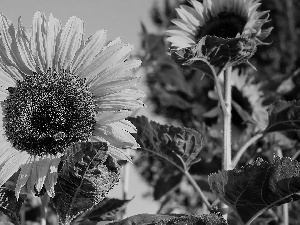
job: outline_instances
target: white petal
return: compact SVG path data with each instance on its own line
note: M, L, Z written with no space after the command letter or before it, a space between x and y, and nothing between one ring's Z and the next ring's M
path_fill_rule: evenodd
M138 145L134 137L128 132L125 126L119 125L123 123L116 122L114 123L100 126L96 126L94 133L94 136L97 136L103 138L107 141L112 145L118 148L124 148L128 147L133 148L137 148Z
M87 67L99 52L102 50L106 40L107 32L106 30L101 30L99 31L98 31L92 36L88 39L84 47L79 53L74 60L71 70L74 73L80 73L83 69Z
M117 44L121 43L121 38L119 37L115 39L107 44L103 49L103 51L112 46Z
M197 27L203 24L204 23L199 23L201 22L197 19L197 15L199 15L196 10L190 7L186 6L185 7L181 6L181 8L178 8L176 9L177 13L184 21L189 23L193 26Z
M66 69L64 70L70 69L71 65L76 53L82 44L84 31L84 25L82 20L76 17L71 17L68 21L63 29L60 37L58 49L55 56L56 60L56 65L58 66L58 70L61 69Z
M187 37L179 36L172 36L165 39L170 42L171 42L172 46L179 47L177 48L182 48L191 47L191 45L195 44L195 41L190 38L186 36Z
M9 75L11 74L9 74L1 68L1 64L0 67L0 82L1 90L4 92L8 93L7 88L10 87L14 87L16 83L14 79Z
M96 90L93 90L92 92L93 94L98 96L98 97L107 95L108 94L116 92L116 91L130 88L137 84L139 81L139 77L129 76L121 79L122 80L111 81L102 85L99 85Z
M22 81L23 79L23 74L22 74L13 66L8 66L3 62L0 59L0 67L3 72L4 72L11 78L15 81L19 81L18 80Z
M20 192L23 186L25 186L26 183L30 175L31 171L32 164L31 159L30 157L27 162L23 165L21 166L21 170L19 175L15 190L15 195L17 199L18 199Z
M19 151L12 147L10 143L5 140L1 142L0 155L0 166L4 164L5 164L6 161L11 158L20 153Z
M51 162L51 160L49 156L45 156L42 158L40 158L38 163L37 164L37 177L36 188L39 193L42 188L48 172Z
M179 27L183 30L191 34L195 34L193 33L197 32L198 27L196 27L189 23L184 21L185 20L179 19L174 19L170 21L172 22L172 23Z
M93 92L97 92L102 90L103 86L101 85L106 85L107 82L120 80L120 81L124 80L123 78L129 75L132 76L131 74L127 73L127 72L139 67L141 65L141 61L139 60L128 60L128 61L120 63L114 66L109 70L105 70L101 73L98 74L96 78L90 81L89 84L91 85L91 89Z
M57 37L58 35L61 31L61 25L58 19L54 18L52 14L50 14L48 22L48 27L46 37L47 44L46 47L46 55L47 69L49 68L53 68L53 62L55 54L55 50L57 45Z
M89 66L88 66L80 73L77 75L81 78L87 78L89 82L91 80L92 80L101 74L101 72L106 71L104 70L110 69L110 67L114 65L125 56L127 56L130 54L131 50L130 46L128 44L127 46L121 43L112 46L108 48L104 51L97 55L95 59L93 60Z
M39 161L39 157L37 156L35 156L32 160L32 165L31 169L30 176L27 182L27 192L31 195L35 195L35 191L34 187L37 181L37 166Z
M143 90L133 89L126 89L122 91L114 93L108 94L108 95L97 98L97 94L95 97L95 102L99 107L100 109L104 111L111 110L115 110L115 111L127 109L125 110L135 110L135 109L143 107L143 102L136 99L138 99L146 96Z
M47 43L46 40L46 32L47 28L46 23L46 18L43 12L36 12L33 18L32 25L32 32L30 42L31 46L31 50L37 66L38 67L43 71L47 70L46 69L46 58L45 51Z
M120 149L115 147L111 145L108 145L108 154L114 158L116 160L125 160L131 163L132 163L131 158L128 154L127 154L125 149Z
M58 172L58 166L60 162L60 157L53 156L50 167L48 171L47 177L44 184L48 194L50 197L54 197L55 193L54 188L57 181L58 175L57 170Z
M181 5L183 6L179 6L184 10L183 12L186 16L187 18L190 22L191 23L195 26L204 26L202 25L206 22L205 21L203 17L202 14L199 14L198 11L197 11L193 8L185 5Z
M32 71L36 71L36 65L35 61L31 52L31 48L30 43L28 37L28 33L26 29L22 24L21 21L21 17L19 17L18 24L18 28L16 37L20 55L20 58L21 56L22 60L19 60L23 62L22 68L24 68L23 70L25 74L31 74Z
M203 4L196 0L191 0L191 2L196 11L201 15L203 14L203 10L204 10Z
M1 167L0 176L0 186L1 186L16 172L17 172L21 165L22 165L25 163L26 163L30 156L25 152L18 152L18 154L17 154L12 157Z
M104 125L107 124L111 123L116 122L118 121L126 118L132 114L132 111L125 110L121 110L121 111L114 112L116 111L101 112L96 115L95 118L98 124Z

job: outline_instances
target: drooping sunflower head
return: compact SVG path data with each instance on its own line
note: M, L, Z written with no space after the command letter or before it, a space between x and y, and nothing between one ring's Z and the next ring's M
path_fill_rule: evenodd
M273 28L262 29L262 27L268 20L269 15L267 11L258 12L257 10L260 5L259 0L203 0L203 4L196 0L190 0L193 7L182 5L176 9L179 18L171 21L176 25L171 27L167 32L168 37L167 39L171 44L172 47L179 49L189 47L199 42L204 36L213 36L224 39L241 37L255 40L256 44L265 44L261 41L268 36L272 29Z

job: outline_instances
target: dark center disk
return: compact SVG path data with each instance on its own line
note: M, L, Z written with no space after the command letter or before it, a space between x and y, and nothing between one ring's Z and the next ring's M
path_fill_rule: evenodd
M22 81L18 81L16 87L12 87L8 89L9 95L5 101L5 132L8 139L16 149L27 152L32 155L37 155L42 156L48 154L56 155L58 153L63 153L66 148L75 142L81 141L85 141L91 136L94 129L96 111L93 97L85 83L85 81L65 71L58 72L49 70L45 73L35 73L27 77Z
M196 37L197 42L203 37L207 35L220 37L223 38L235 38L238 33L242 33L247 21L246 19L240 16L233 13L222 12L218 14L218 17L214 17L205 23L205 26L200 28L198 33Z

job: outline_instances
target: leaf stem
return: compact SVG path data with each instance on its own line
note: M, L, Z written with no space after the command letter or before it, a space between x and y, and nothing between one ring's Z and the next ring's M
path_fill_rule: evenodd
M212 209L210 204L206 197L194 179L188 171L186 171L185 174L188 179L192 185L198 193L200 196L204 204L207 206L208 210L211 210Z
M232 168L235 168L241 157L250 145L256 141L264 135L261 133L259 133L257 134L250 139L243 145L235 156L232 162Z
M39 224L44 225L46 225L47 213L47 209L50 199L49 195L46 192L41 198L41 223Z

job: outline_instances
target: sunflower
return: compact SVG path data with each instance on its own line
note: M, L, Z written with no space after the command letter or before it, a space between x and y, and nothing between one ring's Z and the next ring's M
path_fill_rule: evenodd
M240 73L238 69L232 70L231 85L236 88L243 98L247 101L248 105L246 108L250 108L251 113L250 113L253 120L257 123L257 127L260 131L265 129L268 123L268 114L267 109L268 107L262 105L264 100L263 93L261 90L261 84L259 83L255 83L254 80L254 76L251 75L252 72L249 70L244 71L244 73Z
M41 12L37 12L33 19L31 32L28 32L19 19L17 30L5 16L0 15L0 99L1 105L0 148L0 186L4 185L8 178L20 169L19 175L15 191L16 197L18 197L22 187L26 187L28 192L33 195L45 187L49 196L54 197L54 188L57 178L57 172L60 158L71 145L78 142L95 141L104 141L108 143L108 153L117 158L123 157L122 148L135 148L139 146L130 133L136 132L134 125L125 119L135 110L144 105L140 99L145 94L135 87L140 75L133 75L130 71L140 66L141 61L128 59L133 49L131 45L122 43L118 38L106 45L106 30L99 30L88 39L84 41L84 25L82 20L72 16L63 28L58 20L51 15L47 23L45 15Z
M259 0L204 0L203 4L196 0L190 0L193 7L182 5L176 9L179 18L171 21L177 26L170 27L167 33L170 37L166 38L171 43L172 47L179 48L186 48L198 43L202 38L208 35L226 39L239 37L255 39L256 44L265 44L261 41L270 34L272 27L263 30L262 27L268 20L269 15L268 11L258 12L257 9L260 5Z
M222 68L238 64L246 61L256 52L256 45L267 44L261 41L270 34L272 27L263 30L262 27L268 20L269 15L268 11L258 12L257 9L260 5L259 0L203 0L203 4L196 0L190 0L192 7L182 5L176 9L179 18L171 21L176 26L171 26L166 32L169 37L167 39L171 44L171 49L176 51L172 57L181 61L186 51L177 53L179 51L187 48L190 53L191 58L200 58L210 63L214 66L218 66Z

